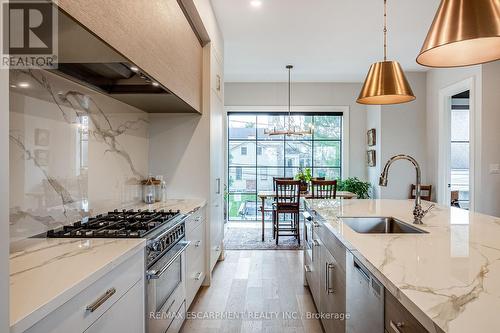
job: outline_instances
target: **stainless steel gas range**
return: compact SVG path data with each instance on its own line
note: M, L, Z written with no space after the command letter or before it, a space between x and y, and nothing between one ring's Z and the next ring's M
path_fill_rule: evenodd
M134 210L115 210L111 212L84 219L71 225L48 231L45 237L54 238L146 238L147 242L145 251L146 305L146 320L148 333L165 332L178 332L186 314L185 303L185 251L189 244L184 238L185 234L185 220L187 216L182 214L178 211Z

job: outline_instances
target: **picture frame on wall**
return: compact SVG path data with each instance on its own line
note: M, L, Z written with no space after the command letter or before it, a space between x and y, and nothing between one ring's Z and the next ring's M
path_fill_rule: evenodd
M46 129L36 128L35 131L35 145L38 146L49 146L50 142L50 131Z
M376 151L374 150L368 150L367 153L367 163L369 167L373 167L376 166Z
M367 142L368 146L375 146L376 144L376 130L374 127L367 132Z

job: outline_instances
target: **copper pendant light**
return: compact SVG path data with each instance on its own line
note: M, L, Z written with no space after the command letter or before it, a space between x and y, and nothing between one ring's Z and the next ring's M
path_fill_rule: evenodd
M397 61L387 61L387 1L384 0L384 61L372 64L370 68L356 103L365 104L383 105L392 104L397 104L409 102L416 99L400 65Z
M442 0L416 61L422 65L432 67L452 67L473 65L493 61L500 59L500 0Z

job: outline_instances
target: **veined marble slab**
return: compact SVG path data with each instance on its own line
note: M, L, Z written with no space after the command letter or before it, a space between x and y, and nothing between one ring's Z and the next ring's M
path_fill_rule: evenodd
M99 201L92 204L93 208L93 214L102 214L114 209L132 209L136 210L139 209L146 210L144 209L155 210L172 210L174 211L179 210L182 214L187 214L193 211L206 205L206 199L168 199L164 202L156 202L153 204L147 204L143 202L122 203L118 201Z
M202 199L169 199L164 202L156 202L153 204L149 204L142 203L135 205L133 205L134 209L146 209L153 210L151 209L162 210L160 209L167 210L180 210L181 213L186 214L190 213L206 205L206 200Z
M423 219L424 225L416 226L429 233L425 234L361 234L354 231L337 217L392 216L412 224L413 200L307 200L307 205L324 219L326 227L333 233L369 268L394 296L431 332L467 333L472 332L499 332L500 322L500 218L474 213L456 208L437 206ZM424 209L430 203L424 202Z
M10 262L10 333L22 332L62 305L97 280L139 251L143 250L145 243L145 239L40 239L32 238L23 241L20 249L11 249Z

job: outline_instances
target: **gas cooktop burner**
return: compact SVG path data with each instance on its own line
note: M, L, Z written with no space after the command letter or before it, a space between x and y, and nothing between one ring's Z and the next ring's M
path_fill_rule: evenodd
M97 215L96 217L86 218L71 225L48 231L46 236L50 238L141 238L166 225L178 220L177 217L181 216L179 211L171 211L127 210L115 210L106 214Z

